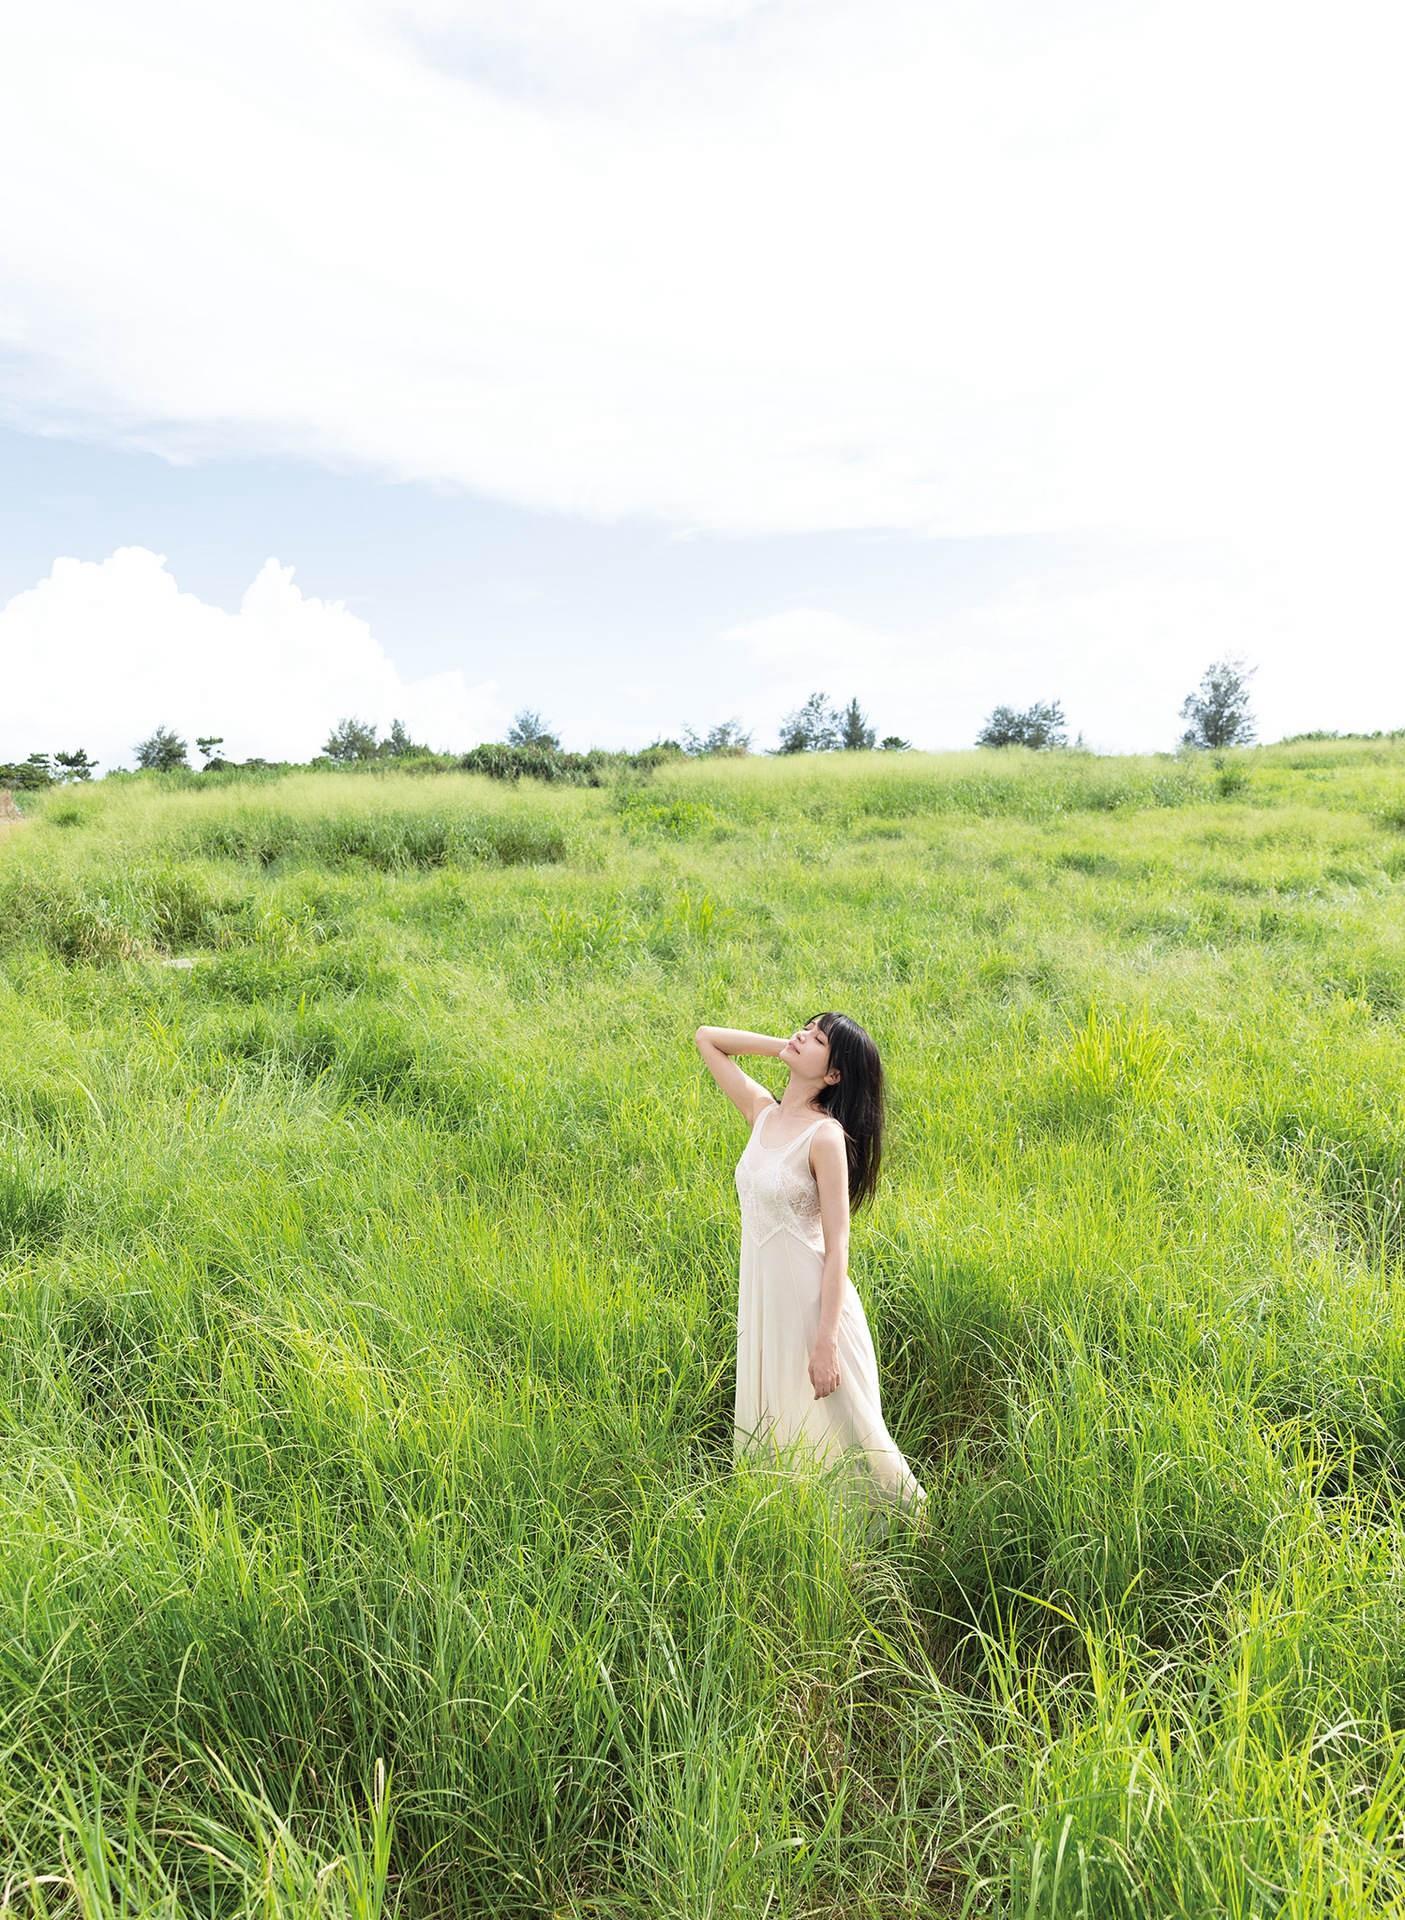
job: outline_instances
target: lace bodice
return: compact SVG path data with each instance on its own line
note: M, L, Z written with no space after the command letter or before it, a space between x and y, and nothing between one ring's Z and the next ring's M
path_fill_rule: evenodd
M816 1120L795 1139L778 1148L767 1148L763 1138L774 1106L759 1113L748 1142L736 1166L736 1184L741 1203L744 1230L753 1234L759 1247L780 1231L787 1230L816 1251L823 1254L824 1242L817 1182L809 1167L806 1144L821 1120Z

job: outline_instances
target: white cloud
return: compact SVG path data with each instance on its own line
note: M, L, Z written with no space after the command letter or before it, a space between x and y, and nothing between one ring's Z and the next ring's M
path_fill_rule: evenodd
M1401 584L1391 557L1405 509L1401 278L1391 244L1405 133L1395 98L1400 18L1383 0L1342 0L1331 16L1266 0L530 0L248 0L236 10L157 0L50 0L8 22L0 91L0 168L24 190L0 196L0 411L27 428L105 438L187 460L229 451L295 455L602 519L641 515L684 536L870 528L959 536L1063 533L1090 555L1084 575L1001 596L932 632L915 622L890 636L889 686L905 712L926 685L931 727L993 697L977 670L1001 648L1001 685L1089 696L1104 668L1145 702L1148 732L1108 716L1105 738L1165 741L1164 700L1220 650L1269 657L1294 725L1315 681L1325 717L1354 673L1385 724L1400 723ZM1117 539L1183 540L1181 570L1124 566Z
M0 202L0 254L11 263L0 336L14 354L7 404L21 421L79 426L186 457L228 448L299 452L557 509L741 532L870 526L964 533L1101 528L1228 531L1356 521L1391 486L1401 410L1392 230L1401 145L1383 3L1343 0L1328 36L1314 13L1257 0L1061 0L1049 6L922 0L572 0L415 0L250 0L235 12L154 1L51 0L9 27L0 116L0 162L26 189Z
M83 747L107 769L135 763L133 748L159 725L170 725L188 741L193 765L197 735L223 734L226 757L306 760L318 752L335 722L352 715L384 729L399 716L415 740L460 750L483 739L502 738L508 721L492 680L471 687L457 670L406 682L363 622L340 604L304 596L292 580L293 569L268 559L232 614L179 590L161 555L125 546L100 563L59 558L47 578L0 607L0 668L6 689L0 759Z

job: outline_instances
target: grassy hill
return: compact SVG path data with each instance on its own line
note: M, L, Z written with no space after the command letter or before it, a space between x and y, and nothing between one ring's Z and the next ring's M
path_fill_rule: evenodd
M1405 742L1328 740L1192 761L969 753L684 764L598 791L390 774L110 781L26 797L27 821L0 840L0 1875L16 1914L298 1915L889 1916L1374 1916L1405 1903L1405 1078ZM851 1012L882 1048L891 1094L882 1191L854 1223L850 1270L874 1328L888 1425L929 1491L931 1532L860 1541L821 1487L729 1462L742 1121L709 1080L691 1041L701 1021L780 1033L825 1007Z

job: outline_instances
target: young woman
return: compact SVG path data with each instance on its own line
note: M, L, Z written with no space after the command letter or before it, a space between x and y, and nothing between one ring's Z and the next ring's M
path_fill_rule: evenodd
M873 1194L881 1157L884 1085L880 1057L868 1032L841 1013L817 1014L786 1039L709 1026L696 1029L696 1044L714 1080L750 1124L750 1137L735 1170L742 1217L733 1455L795 1441L824 1463L850 1455L870 1507L895 1502L920 1508L927 1496L883 1423L875 1353L862 1303L847 1273L850 1209ZM786 1063L790 1078L780 1101L732 1062L732 1054L771 1055Z

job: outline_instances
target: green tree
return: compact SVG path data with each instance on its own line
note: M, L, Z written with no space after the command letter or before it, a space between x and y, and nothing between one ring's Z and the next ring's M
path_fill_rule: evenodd
M23 763L9 763L0 765L0 788L33 791L55 784L55 776L47 754L41 753L31 753Z
M741 731L739 722L734 718L715 724L703 739L691 728L684 728L684 751L691 756L732 756L745 755L750 749L751 735Z
M841 720L839 714L827 705L827 696L822 692L813 692L801 707L785 717L781 724L778 753L788 754L806 751L827 751L838 747L841 739Z
M857 698L852 698L840 721L841 734L840 743L845 750L872 750L875 740L875 731L868 723L860 708Z
M1198 689L1187 696L1181 707L1181 718L1189 723L1182 737L1182 744L1196 749L1219 748L1251 743L1255 737L1253 721L1248 705L1247 679L1258 669L1245 667L1242 660L1227 660L1212 664L1205 670Z
M879 746L879 751L902 751L911 750L911 742L895 734L891 734L884 737Z
M344 718L332 729L322 751L338 764L350 764L374 758L377 752L376 728L353 718Z
M1036 702L1023 713L1003 704L992 711L974 742L978 747L1018 745L1041 749L1067 745L1063 712L1058 702Z
M390 731L380 744L380 752L387 757L401 757L419 752L424 752L429 750L412 740L402 721L398 718L392 720Z
M538 712L528 709L522 709L516 715L507 736L507 745L536 747L559 750L560 744L558 737L546 728Z
M54 756L55 763L65 770L60 779L72 781L89 780L99 763L90 759L86 751L81 748L73 752L56 752Z
M186 742L172 730L160 725L148 738L137 745L135 751L138 767L146 770L167 771L188 767Z
M1067 746L1066 722L1060 702L1045 702L1032 705L1025 713L1026 744L1037 749Z
M1009 705L998 705L989 715L976 737L975 746L999 747L1021 743L1022 729L1021 716Z

